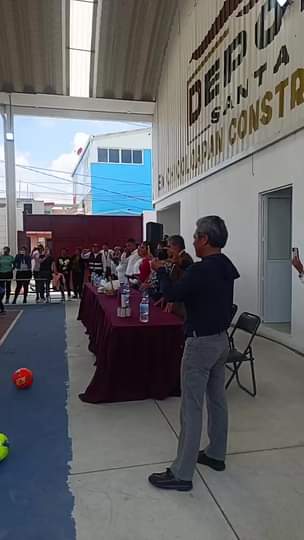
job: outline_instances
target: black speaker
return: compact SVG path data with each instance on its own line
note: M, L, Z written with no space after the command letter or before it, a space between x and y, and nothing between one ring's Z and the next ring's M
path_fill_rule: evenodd
M163 238L163 226L161 223L149 222L146 225L146 241L150 243L153 246L157 246L158 242L162 240Z

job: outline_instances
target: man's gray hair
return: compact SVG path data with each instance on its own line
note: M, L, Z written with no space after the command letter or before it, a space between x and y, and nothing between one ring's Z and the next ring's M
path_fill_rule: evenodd
M206 216L198 220L196 224L196 234L198 237L202 236L207 235L210 246L218 248L224 248L227 242L228 236L228 232L224 220L217 216Z

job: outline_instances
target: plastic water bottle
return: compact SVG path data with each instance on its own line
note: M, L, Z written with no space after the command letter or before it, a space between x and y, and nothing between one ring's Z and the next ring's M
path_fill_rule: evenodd
M145 292L142 298L140 305L140 315L139 319L141 323L148 323L149 321L149 296L147 292Z
M92 272L91 277L91 282L94 287L95 285L95 279L96 275L95 272Z
M130 306L130 287L128 282L126 282L125 285L125 302L126 306L124 307L129 308Z
M124 283L122 287L121 298L121 307L124 308L129 308L130 306L130 290L129 285L128 283Z

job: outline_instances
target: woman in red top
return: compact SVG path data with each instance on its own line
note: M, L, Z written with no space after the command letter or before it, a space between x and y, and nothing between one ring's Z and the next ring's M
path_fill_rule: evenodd
M152 257L151 256L150 247L148 242L144 242L139 246L138 251L138 253L141 257L142 258L141 262L139 266L139 281L141 285L147 283L149 280L151 272L151 261Z

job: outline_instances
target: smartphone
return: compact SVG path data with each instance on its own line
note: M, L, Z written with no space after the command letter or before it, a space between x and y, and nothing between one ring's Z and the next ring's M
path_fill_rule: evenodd
M295 258L299 258L299 249L297 248L292 248L292 256L293 260Z

